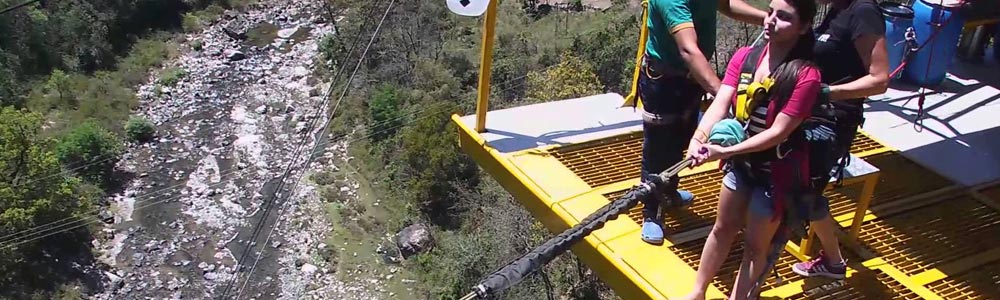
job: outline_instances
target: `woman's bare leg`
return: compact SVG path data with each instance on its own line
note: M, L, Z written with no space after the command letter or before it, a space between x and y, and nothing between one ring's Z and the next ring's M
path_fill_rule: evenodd
M695 282L695 290L682 299L693 300L701 300L705 298L705 292L728 255L735 237L743 226L746 214L748 194L732 190L724 186L720 190L720 199L717 210L718 214L716 221L707 239L700 259Z
M748 274L750 262L752 258L749 251L744 250L740 261L741 263L737 273L738 275L734 283L734 287L739 286L741 282L747 280L741 280L739 274ZM737 299L734 291L729 297L729 299Z
M747 299L747 296L760 276L766 272L765 266L767 262L767 256L770 249L771 242L779 225L778 221L769 216L750 214L749 220L745 234L746 240L744 260L741 264L741 269L737 276L737 282L733 294L729 299ZM748 256L750 260L745 260Z
M834 231L834 222L831 216L828 214L826 218L811 222L810 224L820 241L824 250L825 256L833 262L839 262L843 260L840 248L839 241L836 237Z

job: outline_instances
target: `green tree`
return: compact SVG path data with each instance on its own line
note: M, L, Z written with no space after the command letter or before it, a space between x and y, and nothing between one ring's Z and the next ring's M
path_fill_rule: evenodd
M119 139L110 132L93 122L89 121L79 125L61 138L56 148L57 155L60 162L83 178L93 183L104 186L110 183L115 164L123 152L123 148Z
M51 74L43 87L46 97L50 99L48 102L49 106L41 109L61 107L69 109L75 109L79 107L79 103L78 100L74 94L73 83L73 78L61 70L56 69Z
M10 54L0 49L0 106L20 106L22 103L22 86L18 81L15 71L18 67L11 64L17 63L16 58Z
M624 94L630 86L624 85L631 77L634 64L636 50L640 29L637 21L631 14L613 15L608 25L591 34L580 36L574 39L572 49L580 55L582 59L593 64L595 72L603 86L608 90Z
M566 51L562 56L561 61L558 65L540 72L536 71L529 72L527 97L530 101L539 102L561 100L598 94L602 92L601 84L593 71L591 64Z
M411 126L406 128L401 135L402 149L398 159L402 165L399 178L393 179L404 184L404 196L416 204L419 209L436 224L447 227L458 226L457 204L460 199L454 195L456 186L475 186L478 182L476 165L464 155L460 155L456 145L457 131L451 123L446 108L447 104L436 104L427 111L438 112L433 115L422 118Z
M0 110L0 236L6 237L0 245L0 275L0 285L8 286L15 276L27 277L36 270L17 268L22 264L30 262L24 258L40 252L41 247L65 246L68 241L60 238L69 234L81 231L86 232L86 227L73 230L71 226L43 232L33 232L33 227L61 220L71 221L81 216L81 212L89 209L96 195L85 190L78 179L63 174L55 154L48 149L49 142L38 134L43 120L40 114L16 110L8 107ZM38 233L34 235L22 235L26 233Z
M401 101L399 93L396 88L390 85L384 85L375 92L370 101L369 108L370 125L369 126L370 138L372 142L377 143L395 134L403 122L401 110Z

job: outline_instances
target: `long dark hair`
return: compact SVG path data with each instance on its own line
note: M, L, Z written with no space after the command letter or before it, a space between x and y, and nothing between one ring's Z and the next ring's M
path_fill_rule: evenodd
M772 75L774 79L774 85L771 92L773 99L777 101L776 107L783 107L793 92L798 80L799 73L805 66L815 66L813 62L814 55L815 35L811 27L817 10L815 0L784 0L796 9L799 21L803 25L810 26L806 33L800 35L794 46L789 52L781 64L777 67Z

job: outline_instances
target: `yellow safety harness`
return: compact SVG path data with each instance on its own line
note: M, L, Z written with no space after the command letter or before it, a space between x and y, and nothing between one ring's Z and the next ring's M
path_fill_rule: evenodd
M758 82L753 79L757 64L766 46L757 46L752 48L741 66L739 81L737 87L735 101L730 112L735 119L741 123L746 131L751 121L750 119L756 109L762 105L766 107L770 105L772 93L771 89L774 84L774 79L769 76ZM744 167L749 167L748 162L753 161L769 161L782 158L792 150L784 142L771 149L734 157L733 162ZM769 111L762 125L770 126L774 112Z
M764 46L753 47L742 63L740 70L740 76L737 87L736 94L736 99L731 112L735 119L746 126L749 122L750 117L755 109L761 105L769 104L770 100L770 90L774 83L774 79L769 76L759 82L753 80L757 65L764 50Z
M753 81L753 72L748 73L741 73L741 78L737 89L736 100L734 107L734 115L736 119L742 123L746 124L749 120L751 114L761 103L765 103L770 95L769 91L773 83L773 78L767 77L761 82Z

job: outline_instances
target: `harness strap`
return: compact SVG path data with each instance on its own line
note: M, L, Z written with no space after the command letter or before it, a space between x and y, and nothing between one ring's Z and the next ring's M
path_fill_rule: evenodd
M759 60L765 49L765 45L753 46L745 58L740 67L740 76L732 106L729 114L741 123L745 132L749 123L741 119L741 115L746 117L747 121L751 111L749 107L750 102L747 98L747 91L749 86L753 81L754 74ZM720 162L718 169L722 171L729 167L742 167L742 165L737 166L733 158L729 158Z
M837 164L837 168L835 174L837 180L834 186L843 186L843 183L846 172L846 168L850 165L850 149L848 148L840 158Z
M732 113L739 121L744 122L749 119L755 107L750 107L756 103L749 96L749 90L750 86L754 81L754 75L761 56L766 49L764 45L752 47L748 54L741 65L740 72L740 76L736 93L735 102L732 108Z
M782 191L772 193L775 204L779 206L774 215L779 220L779 225L771 241L764 269L771 269L773 275L780 284L782 280L774 266L793 232L801 235L805 234L804 220L794 201L805 194L801 192L805 183L806 187L810 182L795 181L795 179L801 179L804 174L805 180L809 180L809 165L804 159L800 159L798 164L784 160L781 167L790 168L789 173L794 175L790 188L785 191L790 191L792 198L790 199ZM756 278L747 296L751 298L755 292L763 286L768 273L765 271ZM806 150L793 153L797 157L808 153L808 144L805 144ZM789 208L784 208L785 202L788 202ZM771 167L778 167L778 162Z

